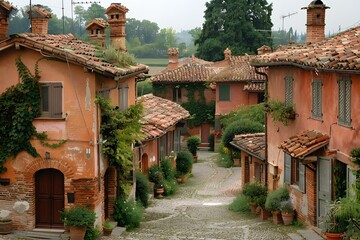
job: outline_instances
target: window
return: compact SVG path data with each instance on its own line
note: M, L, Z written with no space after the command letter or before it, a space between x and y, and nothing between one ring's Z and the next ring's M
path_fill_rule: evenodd
M285 79L285 105L288 106L292 105L293 103L293 80L294 80L292 76L286 76Z
M62 88L63 88L61 83L42 83L40 84L41 104L41 117L54 118L62 118L63 113L62 108Z
M338 123L342 125L349 126L351 125L351 81L350 77L342 77L338 80L339 90L339 99L338 116Z
M300 162L299 159L295 159L290 156L290 155L285 153L284 162L284 182L288 184L295 185L297 185L300 191L305 192L305 165Z
M181 90L183 89L176 87L174 87L173 90L173 102L182 102L182 94Z
M230 101L230 85L226 84L220 84L219 87L219 101Z
M322 81L320 80L313 80L312 85L312 117L316 119L322 119Z
M118 99L119 101L119 106L120 110L124 110L128 109L128 89L129 89L128 85L125 84L120 86L118 91L119 93Z

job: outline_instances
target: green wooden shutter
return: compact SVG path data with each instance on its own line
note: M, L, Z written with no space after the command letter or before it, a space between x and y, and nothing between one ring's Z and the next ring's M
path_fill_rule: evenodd
M348 77L341 77L338 81L339 92L338 90L339 95L338 104L339 104L338 109L338 122L343 125L350 126L351 124L351 79Z
M119 105L118 103L120 110L126 110L128 107L128 90L129 88L127 84L123 85L122 84L119 88L119 97L118 95Z
M286 106L289 106L293 104L293 80L294 80L292 76L286 76L285 79L285 102Z
M305 165L301 163L299 163L299 181L298 186L300 190L300 191L305 192L306 185L305 176L306 175L305 172Z
M220 84L219 87L219 101L230 101L230 85L226 84Z
M290 155L285 153L284 166L284 182L290 184L291 184L291 165L292 159Z
M314 80L312 83L312 117L316 119L322 119L322 81L320 80Z
M63 113L62 106L62 88L63 88L61 83L52 83L50 84L49 93L49 100L50 106L49 104L50 110L50 117L53 118L62 118Z

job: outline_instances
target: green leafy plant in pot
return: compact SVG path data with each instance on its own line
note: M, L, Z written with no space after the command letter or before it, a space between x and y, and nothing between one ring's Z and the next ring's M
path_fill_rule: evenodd
M176 170L181 174L182 178L182 182L184 182L186 178L186 174L189 173L191 168L192 168L192 164L193 158L190 152L186 151L182 151L177 154L176 163Z
M271 212L273 213L273 222L276 224L280 224L283 222L280 210L282 201L286 201L290 198L288 190L284 187L282 187L268 193L267 198L265 204L265 208Z
M93 225L95 221L96 217L95 213L91 210L85 207L81 206L73 206L68 210L64 210L61 214L61 218L64 223L68 226L70 226L70 236L72 240L83 240L86 232L86 228Z
M341 215L337 215L336 213L338 209L340 201L335 201L329 205L328 211L324 217L325 235L326 236L328 240L333 240L340 239L344 236L348 226L349 222L347 217Z
M110 236L114 227L111 223L109 219L106 219L103 225L103 235L106 236Z
M197 154L198 146L200 145L201 141L199 137L197 136L190 136L187 140L187 147L189 151L193 155L194 159L195 162L197 159Z
M280 209L282 217L282 218L284 225L289 225L293 222L295 214L295 211L292 204L290 199L289 199L285 201L282 201L280 205Z
M256 213L256 209L259 205L261 208L261 205L264 206L267 194L267 188L259 183L260 182L255 182L253 183L248 183L244 185L243 189L242 194L248 197L250 206L252 211L252 213Z

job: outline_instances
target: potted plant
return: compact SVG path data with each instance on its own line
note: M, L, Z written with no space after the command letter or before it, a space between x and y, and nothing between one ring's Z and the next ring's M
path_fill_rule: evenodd
M176 162L176 169L179 174L181 174L182 182L185 182L186 180L186 174L188 174L189 173L191 168L192 168L192 156L190 152L184 151L183 152L179 152L177 155Z
M260 182L256 182L252 183L248 183L244 185L242 193L243 193L243 195L247 196L249 200L249 204L251 208L251 212L255 214L256 212L256 208L259 206L265 204L264 199L266 199L267 192L267 188L259 183Z
M292 105L287 105L283 102L278 100L271 100L266 104L264 110L270 113L272 120L275 121L283 123L286 127L288 124L288 120L291 119L295 119L295 114L294 106Z
M6 210L1 210L0 213L0 233L1 235L10 234L12 230L12 221L10 217L9 219L10 213L10 211Z
M187 140L187 147L190 153L193 155L194 161L195 163L197 160L197 154L198 146L200 145L201 141L199 137L197 136L190 136Z
M85 207L81 206L73 206L68 210L64 210L61 215L61 218L64 223L68 226L70 226L70 234L71 240L83 240L86 232L86 228L93 225L95 221L96 216L95 213L91 210Z
M163 198L163 195L162 195L164 192L164 186L163 182L158 182L160 183L156 183L154 188L155 188L157 198Z
M283 223L281 214L280 209L281 205L280 203L289 199L289 193L287 189L288 188L282 187L277 189L272 192L268 193L265 204L265 208L271 212L272 212L273 216L273 220L274 224L281 224Z
M281 203L280 209L282 217L282 218L284 225L289 225L293 222L295 214L295 211L293 207L290 199L287 200L282 202Z
M110 236L114 227L111 223L109 219L106 219L103 225L103 235L106 236Z
M344 233L346 232L348 224L348 218L344 216L336 214L339 202L335 200L335 202L330 204L327 213L324 218L325 234L327 240L336 240L343 239L341 238L345 235Z

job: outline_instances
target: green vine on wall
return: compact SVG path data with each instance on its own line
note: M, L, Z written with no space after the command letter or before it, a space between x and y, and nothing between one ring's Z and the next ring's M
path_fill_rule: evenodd
M122 195L127 194L127 188L128 190L127 182L129 178L130 172L132 169L132 160L133 156L132 145L137 141L141 141L141 130L142 126L140 122L143 112L143 107L141 103L130 107L126 110L119 110L118 107L111 106L109 100L99 97L95 99L95 103L99 104L101 111L101 125L100 132L103 139L102 148L102 152L108 159L110 164L116 166L118 173L118 185L119 194Z
M195 127L200 125L205 122L214 123L215 109L215 101L212 101L209 103L206 102L205 91L209 87L204 83L180 83L172 87L180 89L185 88L187 91L187 95L188 101L180 104L190 113L190 118L187 120L189 127ZM153 84L154 94L161 97L166 97L166 86L168 85L162 84Z

